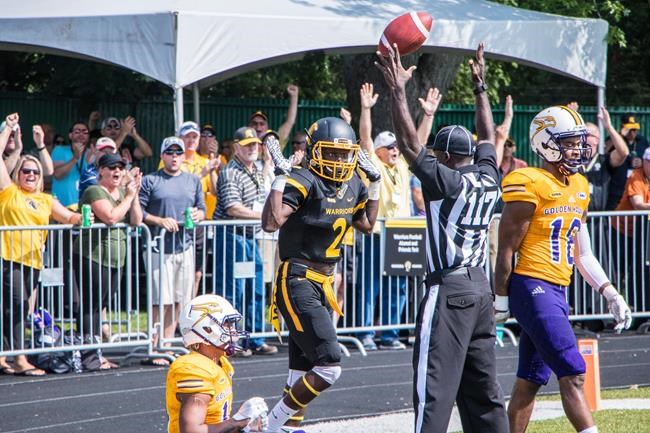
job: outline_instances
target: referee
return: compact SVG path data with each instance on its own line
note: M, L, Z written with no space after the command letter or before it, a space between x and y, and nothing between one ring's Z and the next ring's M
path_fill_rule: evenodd
M458 406L464 433L503 433L509 430L503 394L497 381L495 349L495 327L492 292L484 271L488 227L494 211L494 206L500 195L500 180L493 143L494 139L493 119L485 89L483 43L478 46L475 62L470 61L476 97L476 125L479 142L478 147L468 131L461 126L450 126L442 129L435 137L432 156L419 143L406 99L405 85L412 75L415 65L406 70L402 67L397 46L387 59L380 56L378 66L383 73L392 94L392 116L400 150L410 165L412 172L421 180L427 216L427 250L428 272L426 279L427 289L419 308L413 359L414 385L415 433L446 433L455 399Z

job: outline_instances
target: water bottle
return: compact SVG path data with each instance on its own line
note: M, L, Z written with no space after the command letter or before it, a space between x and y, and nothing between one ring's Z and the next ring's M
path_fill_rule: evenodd
M83 369L82 365L81 354L79 350L74 350L72 356L72 364L74 373L82 373Z
M187 207L185 211L185 219L184 223L185 229L194 229L195 225L191 215L192 212L190 207Z
M83 204L81 208L82 220L82 227L88 227L91 225L91 221L90 217L91 213L91 206L88 204Z

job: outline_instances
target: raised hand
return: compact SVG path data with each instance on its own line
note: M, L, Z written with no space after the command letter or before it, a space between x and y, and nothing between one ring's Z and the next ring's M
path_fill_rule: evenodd
M441 101L442 95L437 88L430 88L427 93L426 98L417 98L426 116L433 116L436 112Z
M607 109L603 106L602 105L599 109L599 111L598 118L602 124L604 129L607 130L611 128L612 127L611 118L609 113Z
M360 93L360 101L362 109L371 109L376 103L378 99L379 94L374 94L374 88L373 84L369 83L365 83L361 86Z
M290 172L292 166L291 161L284 157L280 146L279 139L278 135L274 132L270 132L263 138L263 142L270 155L275 167L286 174Z
M344 121L350 125L352 120L352 116L350 112L350 111L343 107L341 107L339 114L339 115Z
M299 88L298 86L293 84L289 84L287 87L287 93L292 97L298 97L299 93Z
M485 84L485 70L484 47L484 43L480 42L477 49L476 54L476 59L469 59L469 64L471 72L473 82L476 84Z
M45 144L44 143L44 133L42 127L39 125L34 125L33 128L33 138L34 142L38 148L42 148Z
M13 130L19 122L19 114L17 113L12 113L7 116L5 120L6 124L6 128L7 127L11 130Z
M376 52L378 59L375 64L383 74L389 88L393 91L399 89L403 90L406 84L412 77L412 75L416 68L416 66L412 66L405 70L402 65L397 44L393 44L392 48L389 52L388 59L382 56L379 51Z
M123 132L129 135L133 134L134 129L136 124L136 122L135 118L131 116L128 116L123 120L122 125Z

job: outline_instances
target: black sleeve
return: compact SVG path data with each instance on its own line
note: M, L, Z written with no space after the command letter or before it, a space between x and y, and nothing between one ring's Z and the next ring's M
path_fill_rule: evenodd
M479 168L480 172L486 174L492 178L498 183L500 184L501 180L501 175L496 160L496 152L493 144L484 142L477 146L475 154L475 163Z
M300 170L293 170L287 177L282 199L283 203L288 205L295 210L301 207L308 195L311 188L311 179L303 175Z
M445 198L456 198L462 189L462 177L459 171L448 168L439 162L434 156L429 154L424 147L410 168L413 174L421 181L423 194L427 200L439 200Z

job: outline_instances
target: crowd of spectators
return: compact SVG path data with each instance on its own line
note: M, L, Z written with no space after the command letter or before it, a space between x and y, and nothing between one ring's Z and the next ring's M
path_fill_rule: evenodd
M135 118L105 117L95 110L86 122L73 122L66 136L57 134L49 124L32 126L33 150L25 149L18 114L10 114L0 126L0 148L3 158L0 168L0 226L33 226L53 223L82 224L82 206L89 205L95 223L105 224L106 228L95 228L92 237L76 234L62 238L63 262L66 291L73 293L77 334L89 340L101 338L106 307L124 277L128 234L124 228L111 228L114 224L147 225L154 238L164 232L164 244L154 244L152 260L144 263L152 277L153 323L160 323L153 345L162 336L166 343L175 336L180 309L200 292L221 294L244 313L246 331L266 331L265 318L277 259L277 236L259 231L261 211L275 177L274 166L265 142L275 138L291 157L292 166L309 166L309 137L300 129L292 136L298 108L298 87L290 84L287 120L276 130L270 129L269 118L262 110L251 114L246 125L217 139L215 126L187 121L161 143L159 169L145 175L139 170L144 159L153 157L152 146L137 131ZM593 123L587 125L593 158L585 168L592 196L590 210L650 210L650 151L647 140L639 134L640 125L633 115L625 115L618 131L604 106L598 116L607 136L603 150L599 128ZM356 298L355 322L345 324L367 327L402 323L410 278L383 276L380 267L381 223L371 235L364 236L350 230L343 238L344 254L335 281L339 306L347 296ZM23 349L30 313L34 311L47 236L45 230L2 231L1 248L2 261L3 341L0 352ZM421 188L398 149L393 131L383 131L372 138L371 110L379 97L367 82L360 89L359 145L382 171L379 219L406 218L425 214ZM514 104L508 95L503 123L495 125L497 158L502 175L526 166L526 162L516 157L517 145L510 135ZM630 255L643 248L640 233L646 227L620 217L612 223L616 234L613 250ZM422 112L417 134L421 143L431 143L431 130L441 97L437 89L431 89L419 100ZM366 349L404 350L398 329L387 329L377 341L373 332L366 331L356 334ZM278 348L261 338L244 340L239 356L274 355ZM0 369L5 372L38 375L46 374L19 354L11 365L0 356ZM250 224L205 227L193 225L201 221L250 220ZM640 269L635 287L643 287L646 269ZM351 124L351 113L343 108L339 116ZM155 359L154 365L168 365L167 359ZM491 250L496 250L496 237L491 237ZM102 360L107 369L115 365ZM353 273L357 267L367 271ZM490 231L496 233L496 222Z

